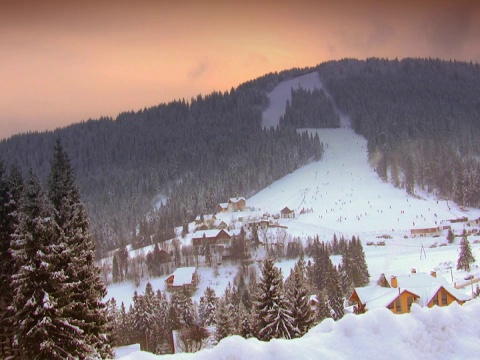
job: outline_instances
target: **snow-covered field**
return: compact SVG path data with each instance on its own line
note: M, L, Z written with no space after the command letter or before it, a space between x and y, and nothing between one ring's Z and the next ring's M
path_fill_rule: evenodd
M334 233L348 237L359 235L363 243L372 283L382 274L407 274L412 268L425 272L433 270L450 282L461 282L467 273L455 270L459 247L459 238L451 245L434 247L447 242L444 235L436 238L410 238L410 228L441 226L447 220L465 216L473 220L480 217L480 209L462 209L450 201L439 200L430 195L417 192L416 198L380 180L367 161L367 141L349 128L349 120L341 113L342 127L338 129L307 130L318 133L325 149L323 160L303 167L279 180L247 200L247 206L257 209L250 216L260 215L264 213L277 214L286 206L296 211L296 219L280 219L280 224L287 226L289 235L305 238L317 235L323 240L331 240ZM234 337L224 340L215 349L203 351L193 357L201 359L219 358L226 359L255 358L325 358L329 359L368 358L384 358L386 354L392 359L421 358L478 358L480 328L472 318L480 316L480 302L472 302L468 307L451 306L447 309L413 309L412 314L399 316L382 309L359 316L350 315L338 322L328 321L322 323L301 339L292 341L276 340L266 343ZM317 75L313 73L281 83L269 94L270 106L263 114L263 126L276 126L290 96L290 88L300 86L311 89L322 87ZM236 273L235 265L219 268L220 274L215 278L212 268L200 268L200 287L192 299L198 301L207 285L212 287L220 295ZM107 298L114 296L118 303L124 301L128 309L134 289L132 284L109 285ZM277 264L286 277L295 261L284 261ZM122 359L152 359L157 357L136 352L134 355L124 355ZM163 278L150 279L154 289L164 289ZM473 255L480 260L480 245L471 242ZM366 246L367 242L385 240L385 246ZM463 224L456 224L453 229L459 234L463 229ZM376 239L381 235L390 235L391 239ZM136 290L143 293L145 281ZM478 265L470 272L478 276ZM341 257L333 257L334 263L338 263ZM229 213L226 223L234 216ZM310 211L300 215L302 209ZM185 354L178 358L191 358ZM469 286L464 292L471 293Z

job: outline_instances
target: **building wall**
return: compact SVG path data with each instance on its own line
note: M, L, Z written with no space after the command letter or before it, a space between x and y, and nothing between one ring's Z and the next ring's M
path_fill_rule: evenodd
M451 304L453 302L458 300L442 288L437 293L428 304L427 306L431 308L435 305L440 306L447 306ZM447 298L446 305L442 300L442 295L446 295L446 300ZM463 301L458 303L463 304ZM435 301L437 298L437 302Z
M412 301L413 304L416 300L414 295L408 292L403 292L397 299L387 306L394 314L401 314L410 312L409 303L409 297ZM400 309L397 308L397 300L401 301L400 302Z

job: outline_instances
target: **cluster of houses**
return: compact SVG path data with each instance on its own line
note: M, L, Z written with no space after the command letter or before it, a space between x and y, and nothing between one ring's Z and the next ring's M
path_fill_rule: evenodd
M459 223L463 223L468 235L473 233L477 233L478 229L480 225L480 218L470 220L466 217L460 217L462 218L452 219L439 222L447 224L433 227L423 228L418 227L410 229L410 235L412 238L419 237L428 237L443 236L452 230L451 224Z
M380 277L376 285L364 287L355 288L349 300L353 304L353 312L359 314L375 308L387 308L396 314L401 314L409 312L413 302L423 307L444 306L450 305L453 301L462 304L472 298L448 284L445 280L437 278L436 273L432 271L430 274L422 273L417 273L413 268L410 274L397 276L393 275L386 277L383 273Z

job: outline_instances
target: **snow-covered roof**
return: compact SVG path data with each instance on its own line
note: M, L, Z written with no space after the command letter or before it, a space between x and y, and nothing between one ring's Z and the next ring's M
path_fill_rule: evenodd
M223 220L219 219L218 219L214 221L213 224L215 226L220 226L222 223L226 225L226 224Z
M220 207L225 209L228 208L228 203L219 203L218 206L220 206Z
M397 286L400 288L405 288L419 294L423 305L427 305L439 290L442 287L458 300L463 301L471 300L471 297L454 288L453 286L449 285L445 279L441 277L437 277L424 273L411 273L408 274L397 276ZM391 277L386 279L391 287Z
M213 219L216 218L215 215L211 214L205 214L207 215L203 215L203 217L204 221L208 221ZM196 215L198 216L194 219L197 221L200 221L201 219L201 215Z
M192 277L196 270L196 268L194 267L185 267L183 268L178 268L172 275L174 276L173 285L174 286L180 286L187 285L192 283Z
M221 229L214 229L210 230L198 231L193 234L193 238L203 238L205 234L206 239L207 238L213 238L217 237L219 233L223 231L224 232L231 236L231 235L227 230Z
M230 198L229 201L229 202L234 203L236 203L242 200L245 201L246 201L244 197L238 197L234 198Z
M407 291L414 295L419 296L418 294L408 289L399 290L398 288L387 288L376 285L372 286L355 288L355 292L356 292L361 302L367 310L386 307L394 301L398 297L404 292Z

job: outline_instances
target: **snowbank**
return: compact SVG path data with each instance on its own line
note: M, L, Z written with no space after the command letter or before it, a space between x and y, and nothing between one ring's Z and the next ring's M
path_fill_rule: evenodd
M480 301L475 300L462 306L455 303L447 307L421 308L417 305L413 305L411 314L395 315L386 309L375 309L363 315L348 314L338 322L328 319L312 329L303 338L292 340L273 340L267 343L252 339L246 340L238 336L229 337L221 341L216 347L193 354L181 354L158 357L138 351L116 359L197 359L201 360L220 359L273 359L277 360L308 359L410 359L478 359L480 351L480 326L477 321L472 320L480 317Z

